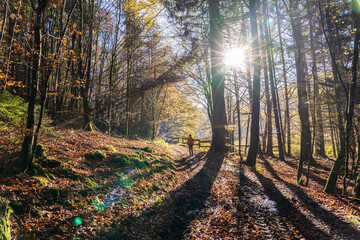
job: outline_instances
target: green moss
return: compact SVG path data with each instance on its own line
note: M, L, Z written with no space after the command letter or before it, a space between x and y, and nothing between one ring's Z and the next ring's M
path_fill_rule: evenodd
M151 189L152 187L153 191L157 191L161 189L160 188L158 184L154 183L153 185L152 183Z
M93 151L92 151L87 154L86 153L86 158L90 160L102 160L106 158L107 156L103 151L99 150L95 150Z
M47 167L52 168L60 167L61 165L61 161L57 160L59 159L53 158L49 158L45 159L42 161L43 165Z
M84 183L85 183L87 188L92 188L90 189L97 187L97 186L93 181L91 178L86 178L84 179Z
M4 94L0 94L0 121L4 124L10 125L14 127L20 127L23 122L24 122L27 111L27 104L24 100L17 96L6 93Z
M55 179L53 175L48 173L43 169L41 165L35 162L33 162L29 169L29 174L33 176L37 176L44 177L49 180Z
M0 239L3 240L10 240L11 238L11 228L10 215L12 212L12 211L9 205L10 203L9 201L1 197L0 198Z
M25 203L20 203L16 201L11 201L10 204L10 206L16 214L23 214L30 211L31 206L29 204Z
M141 148L141 150L148 153L152 153L152 150L148 147L143 147L145 148Z
M79 180L83 177L82 176L71 169L60 168L55 171L55 175L62 177L69 178L75 181Z
M162 206L160 205L164 202L165 198L161 197L157 197L157 198L153 204L154 209L155 208L158 208L160 206Z
M31 216L37 218L42 218L44 214L43 213L41 210L35 211L37 210L33 210L31 213Z
M35 179L42 185L45 186L47 186L47 178L39 176L32 177Z
M75 201L73 200L67 200L65 203L65 205L70 206L70 207L75 205Z
M130 157L126 155L118 153L118 154L113 155L111 159L111 162L115 163L119 165L121 166L119 167L127 167L131 165Z
M46 155L47 149L43 146L45 145L39 144L36 145L35 154L35 158L41 158L46 157Z
M130 159L133 167L139 169L143 169L147 167L148 165L149 167L149 163L145 161L142 161L138 158L132 158Z
M118 151L111 145L106 145L105 148L105 150L115 153Z
M109 231L111 232L107 232L105 235L105 239L108 240L120 240L121 238L121 234L117 231Z

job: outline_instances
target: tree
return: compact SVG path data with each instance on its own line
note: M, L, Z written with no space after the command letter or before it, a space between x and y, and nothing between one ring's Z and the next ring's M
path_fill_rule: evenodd
M247 164L255 169L257 153L259 144L259 124L260 102L260 57L258 35L257 18L256 13L258 5L258 0L249 0L249 8L251 29L252 47L253 74L253 84L252 97L251 126L250 145L246 161Z
M224 64L222 60L223 55L222 54L223 50L222 43L223 41L221 29L223 20L220 14L220 0L209 0L209 18L210 30L209 34L211 66L211 83L213 104L212 127L212 142L210 150L217 151L226 151L226 144L225 140L227 132L226 129L227 122L225 108L224 88L225 84L224 78L225 74L225 69Z
M32 7L35 12L36 20L33 27L34 35L34 48L33 55L31 83L29 87L30 93L28 101L28 105L26 129L25 136L22 145L19 162L19 167L21 171L26 170L31 164L33 160L34 156L34 152L35 146L34 142L35 114L35 108L37 93L37 89L39 85L41 60L42 52L42 29L44 25L43 16L48 4L48 0L38 0L37 4Z
M302 27L300 11L301 11L299 1L297 0L290 0L290 6L288 9L286 2L284 0L284 4L287 8L289 15L293 35L293 39L295 43L296 50L295 64L296 62L296 74L298 98L298 112L300 117L301 129L301 149L297 172L297 181L300 185L302 182L302 170L304 162L308 162L309 165L312 159L311 142L311 137L309 117L308 97L307 94L305 74L305 62L304 43L302 31Z
M268 22L269 22L267 16L268 16L267 11L267 7L266 0L263 0L264 16L264 27L265 31L266 47L266 53L268 61L269 69L270 83L272 99L274 113L277 136L278 144L279 156L280 160L284 160L284 154L282 137L282 133L280 125L280 118L279 116L280 112L278 106L277 98L274 80L274 75L273 70L274 72L272 61L272 50L270 47L270 36Z

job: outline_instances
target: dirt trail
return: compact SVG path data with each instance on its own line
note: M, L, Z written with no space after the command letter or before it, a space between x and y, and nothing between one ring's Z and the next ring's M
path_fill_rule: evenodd
M336 215L327 210L304 192L301 188L283 181L273 170L270 163L263 159L261 163L271 177L265 176L261 173L251 171L245 167L241 169L239 161L235 158L224 158L224 155L214 155L199 151L195 157L187 157L187 148L179 146L171 146L175 156L180 157L176 162L176 166L179 179L178 186L169 195L162 205L142 213L138 216L122 222L122 229L128 233L124 238L131 239L350 239L360 239L359 229L347 223Z

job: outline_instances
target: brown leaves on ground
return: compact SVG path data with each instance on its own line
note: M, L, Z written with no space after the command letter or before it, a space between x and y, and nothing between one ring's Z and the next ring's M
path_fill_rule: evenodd
M9 199L14 210L12 217L12 233L14 239L104 239L107 232L116 231L119 237L126 239L360 239L359 224L360 207L348 197L341 197L339 188L333 195L327 194L322 191L333 162L331 159L316 159L319 165L311 168L311 177L308 188L299 186L295 183L297 160L289 158L282 162L274 158L259 159L256 171L252 171L240 163L237 156L226 156L198 151L194 157L187 157L187 147L171 146L172 154L162 146L143 141L134 141L110 137L103 134L71 130L63 130L60 137L42 137L41 141L48 150L47 156L60 160L62 166L53 168L43 167L54 179L27 174L9 174L0 177L1 195ZM129 168L112 161L116 153L140 158L134 162L141 165L137 168ZM102 160L92 160L85 157L92 150L101 150L108 156ZM2 150L11 146L1 137L0 142ZM350 181L348 191L352 190L354 181Z

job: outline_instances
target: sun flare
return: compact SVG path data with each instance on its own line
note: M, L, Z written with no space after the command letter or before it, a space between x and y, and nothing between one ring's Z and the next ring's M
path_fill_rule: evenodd
M245 51L241 48L231 48L233 49L229 49L225 54L223 62L224 60L224 62L227 66L240 67L244 65L245 61Z

